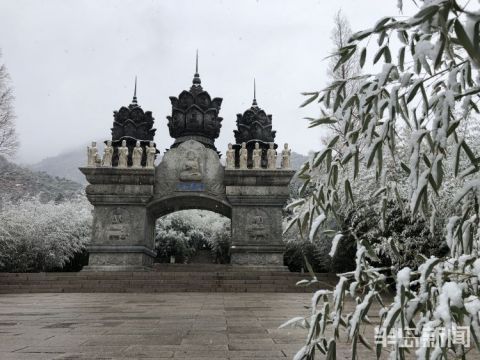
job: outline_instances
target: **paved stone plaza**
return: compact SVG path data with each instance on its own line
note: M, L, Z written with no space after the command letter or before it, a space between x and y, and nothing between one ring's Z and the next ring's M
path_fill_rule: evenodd
M290 358L301 346L305 333L300 329L291 328L279 329L280 324L292 317L308 313L304 306L310 304L311 294L222 293L104 294L71 294L30 294L0 295L0 359L135 359L142 358L227 359L275 359ZM337 354L337 358L350 358L349 345L345 344ZM374 353L361 351L362 359L374 359Z

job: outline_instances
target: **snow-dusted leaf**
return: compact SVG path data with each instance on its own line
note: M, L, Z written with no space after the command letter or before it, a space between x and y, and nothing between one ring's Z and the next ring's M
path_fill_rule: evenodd
M283 328L292 325L296 325L305 321L305 318L303 317L295 317L291 319L280 325L279 328Z

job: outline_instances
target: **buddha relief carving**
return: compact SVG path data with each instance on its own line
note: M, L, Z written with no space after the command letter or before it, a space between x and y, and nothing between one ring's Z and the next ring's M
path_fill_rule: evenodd
M186 153L186 157L183 163L179 178L183 181L202 181L202 174L200 164L197 155L191 150Z

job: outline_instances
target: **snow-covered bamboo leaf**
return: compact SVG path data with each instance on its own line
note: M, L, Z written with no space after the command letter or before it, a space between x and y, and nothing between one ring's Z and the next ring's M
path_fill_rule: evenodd
M310 281L305 279L301 280L296 283L296 286L306 286L310 284Z
M478 50L478 45L476 46L473 45L463 26L460 21L461 20L456 19L454 23L454 27L457 38L460 43L467 52L471 59L478 65L480 64L480 53Z
M296 217L293 218L293 219L289 221L284 231L283 230L283 234L285 234L294 226L292 225L298 224L296 225L300 226L299 221L300 220Z
M398 66L400 70L401 71L403 72L404 71L404 67L405 51L405 47L401 47L399 51L398 60Z
M315 236L317 233L319 228L326 219L325 213L324 215L323 213L318 216L315 219L312 224L309 235L309 240L312 241L314 240Z
M385 52L388 47L388 46L385 45L379 49L375 55L373 60L373 64L376 64L380 59Z
M421 79L415 81L410 90L407 97L407 103L411 102L415 96L418 90L419 90L423 83L423 79Z
M469 159L472 164L472 165L476 166L477 164L476 158L472 151L465 141L464 140L461 144L461 145L463 149L467 155Z
M346 198L348 202L349 199L351 203L354 204L354 199L352 190L350 182L348 179L347 180L346 178L344 183Z
M350 59L356 51L356 47L350 48L352 49L347 50L340 54L340 58L339 60L335 66L333 71L337 71L339 67Z
M319 93L315 93L311 96L300 105L300 107L304 107L306 106L315 100L319 95Z
M337 120L333 118L329 117L325 117L323 118L315 119L311 119L310 121L309 128L312 128L320 125L327 124L333 124L337 122Z
M306 200L303 197L302 199L298 199L292 202L285 207L286 210L294 208L300 206L304 204Z
M363 67L365 63L367 51L366 47L365 47L361 50L359 62L361 68L363 68Z
M291 325L295 325L304 321L305 320L304 317L295 317L291 319L280 325L279 328L283 328Z

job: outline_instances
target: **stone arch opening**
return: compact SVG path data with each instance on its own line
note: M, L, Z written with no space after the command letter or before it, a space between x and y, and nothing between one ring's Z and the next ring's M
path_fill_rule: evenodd
M156 219L154 231L155 249L157 255L154 261L156 263L163 264L167 263L174 264L200 264L204 265L221 264L230 264L231 229L232 227L231 219L224 215L216 211L194 208L190 208L171 212Z
M231 219L232 213L231 205L227 201L203 194L173 194L173 195L160 198L154 200L148 204L147 209L150 216L155 220L161 217L177 211L193 209L206 210L219 214Z

